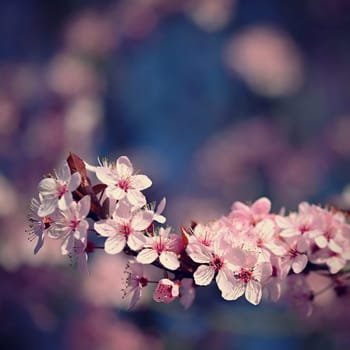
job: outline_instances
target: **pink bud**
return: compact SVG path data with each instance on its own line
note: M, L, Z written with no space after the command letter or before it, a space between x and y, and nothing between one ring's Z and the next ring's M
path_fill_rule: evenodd
M158 283L158 284L153 294L153 300L157 302L162 302L167 304L171 302L176 298L179 296L179 288L178 284L177 284L172 281L168 279L161 279Z

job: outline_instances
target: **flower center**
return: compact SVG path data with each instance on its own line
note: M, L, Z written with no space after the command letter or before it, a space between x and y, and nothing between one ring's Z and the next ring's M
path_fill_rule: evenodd
M42 222L44 226L44 228L45 230L49 228L53 222L53 221L50 217L46 216L42 218Z
M297 257L299 253L298 252L295 248L290 248L288 251L288 255L292 258L293 258Z
M211 266L216 270L214 271L219 271L223 266L224 265L222 259L218 257L216 257L210 262Z
M310 228L308 225L304 224L299 227L299 232L300 230L301 234L303 234L311 229Z
M136 279L138 283L142 288L147 286L148 282L148 279L146 277L140 276L142 277L137 277Z
M62 184L59 188L57 192L58 196L59 199L63 198L61 197L64 196L65 193L68 192L68 189L66 184Z
M238 279L244 282L244 283L248 283L252 278L253 273L252 270L248 269L243 269L243 267L236 277Z
M165 244L162 242L156 242L154 245L154 250L156 250L158 254L162 253L165 249Z
M119 232L126 237L128 237L130 235L131 231L130 226L126 224L122 225L121 226Z
M130 187L130 181L127 179L123 179L118 181L117 186L126 192L127 192Z
M70 226L73 230L77 230L76 229L78 226L80 222L80 220L79 220L75 218L76 219L71 219L69 227Z

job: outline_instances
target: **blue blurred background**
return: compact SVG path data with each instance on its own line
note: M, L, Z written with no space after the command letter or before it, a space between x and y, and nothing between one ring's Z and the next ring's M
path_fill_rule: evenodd
M141 349L343 349L350 346L348 300L325 299L314 319L302 322L283 305L248 306L245 302L227 303L221 300L216 288L198 288L195 304L184 313L180 305L155 305L147 295L137 311L127 313L121 296L124 259L95 253L91 258L91 276L89 280L75 274L68 261L59 256L57 242L50 242L34 257L34 244L27 241L25 233L29 199L36 195L36 187L41 177L55 167L72 151L94 165L98 156L113 158L127 154L138 169L152 178L153 186L147 193L149 199L158 201L166 195L168 224L178 230L180 224L189 225L191 220L206 222L228 212L233 200L252 201L263 195L271 197L275 212L282 207L292 211L302 200L350 208L349 172L350 168L350 15L350 2L346 0L263 1L221 0L157 0L81 1L5 0L0 3L0 349L89 349L94 350Z

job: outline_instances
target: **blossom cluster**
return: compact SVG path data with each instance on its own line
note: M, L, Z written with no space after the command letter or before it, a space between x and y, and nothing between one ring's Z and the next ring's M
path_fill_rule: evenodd
M263 295L275 302L286 295L307 315L311 314L313 300L317 294L308 287L305 277L310 270L317 271L328 276L335 291L346 288L348 277L347 264L350 259L350 227L346 213L330 208L324 208L304 202L299 205L298 211L287 214L282 210L278 213L271 213L271 201L264 196L250 205L235 201L229 214L208 223L193 223L189 228L181 227L179 234L165 224L166 219L162 214L166 204L165 197L156 208L155 203L149 203L143 191L151 186L152 182L148 176L136 173L128 157L122 155L114 162L103 161L97 166L89 165L72 152L58 171L41 180L38 186L38 198L31 199L30 236L38 240L33 253L38 253L47 238L61 240L61 253L75 258L80 269L87 270L87 258L96 248L101 248L108 254L127 254L130 259L125 270L127 274L125 292L130 298L130 308L134 307L140 298L144 288L156 284L152 298L157 302L169 303L178 298L186 309L191 305L195 297L196 287L210 285L214 280L224 300L236 300L244 295L247 301L254 305L259 304ZM143 267L149 263L163 271L163 278L155 281L148 278ZM93 185L87 172L94 173L99 182ZM104 242L102 247L96 245L96 238Z

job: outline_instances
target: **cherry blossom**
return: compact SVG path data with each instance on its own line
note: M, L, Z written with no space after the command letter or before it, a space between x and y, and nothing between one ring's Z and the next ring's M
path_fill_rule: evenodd
M34 254L37 254L42 247L43 246L45 237L49 231L53 229L53 224L57 217L57 213L51 213L50 216L45 216L43 217L38 215L37 213L39 209L41 202L34 198L32 198L30 206L30 214L28 215L29 223L29 230L27 231L29 234L29 240L33 240L37 238L37 243L34 249ZM39 193L39 199L42 200L42 197Z
M230 292L226 294L228 300L235 300L244 294L246 299L252 304L255 305L259 304L262 296L262 288L264 283L272 275L272 268L270 263L265 261L260 262L256 253L244 251L236 247L234 257L236 265L234 269L234 280L232 288Z
M304 316L310 316L314 300L319 294L311 292L306 277L308 271L317 271L331 281L330 288L336 288L341 281L342 290L346 290L350 281L349 265L350 257L350 226L347 214L335 209L330 209L304 202L300 203L297 210L286 215L284 209L275 214L271 212L271 201L265 197L259 198L250 205L238 201L234 202L229 213L207 223L193 223L188 227L182 226L179 235L174 228L162 226L167 219L162 215L166 202L164 197L156 208L154 201L150 202L141 191L151 186L152 182L147 176L135 174L130 160L125 156L119 157L115 163L104 161L97 167L91 166L74 155L74 161L65 162L57 175L39 181L39 198L32 199L29 217L29 239L38 239L34 251L35 255L43 245L44 239L62 239L61 254L70 256L81 273L86 273L88 268L88 253L93 253L96 248L104 248L104 252L114 255L123 252L129 259L124 295L130 297L129 308L133 308L140 299L143 289L157 285L153 292L153 299L157 302L169 303L178 298L186 310L194 302L197 286L206 286L215 281L224 300L236 300L243 295L250 304L258 305L266 294L271 301L288 298ZM145 276L144 267L147 263L162 271L163 279L150 280ZM85 171L94 171L100 183L94 186ZM95 246L93 236L105 246ZM83 177L84 183L77 191Z
M77 189L80 184L81 180L81 176L78 172L72 173L66 160L56 174L56 177L48 177L41 180L38 186L39 192L42 198L40 205L38 209L38 215L42 217L47 216L51 214L55 211L57 207L61 210L64 210L68 208L72 202L72 192Z
M133 309L141 297L143 287L144 289L148 284L148 279L145 275L143 265L138 263L134 261L129 261L125 273L127 274L126 283L126 287L124 291L124 297L130 296L129 309Z
M90 209L90 196L85 196L78 202L72 202L68 208L60 212L61 218L55 222L55 226L53 230L48 233L51 238L59 239L64 238L61 246L61 252L64 256L70 253L74 253L75 240L79 240L84 243L86 241L87 231L89 225L86 219Z
M210 284L216 273L216 282L221 292L224 299L228 299L231 287L233 276L232 271L232 267L230 260L232 253L229 246L225 240L224 235L220 235L214 243L212 248L195 243L187 245L187 252L193 261L201 264L196 270L193 275L194 279L196 285L205 286Z
M96 167L96 176L101 182L107 185L106 192L107 196L113 199L118 200L125 198L133 205L140 208L146 204L146 197L140 192L145 189L146 189L152 185L151 180L145 175L133 175L134 171L133 167L128 157L122 156L117 159L115 164L111 164L106 166Z
M262 197L254 202L251 206L249 206L241 202L234 202L230 216L231 218L235 218L252 226L255 226L259 222L265 218L269 216L269 214L271 207L271 203L269 199L265 197Z
M105 251L109 254L117 254L121 252L126 245L134 251L140 250L146 242L146 238L143 233L151 223L153 219L153 215L152 212L145 210L139 210L133 211L129 204L124 201L118 202L118 204L111 219L108 219L95 222L94 227L99 234L104 237L108 237L105 243Z
M158 234L150 237L146 237L146 241L143 246L143 248L138 254L136 258L137 261L143 264L149 264L153 262L158 258L161 264L166 268L172 270L176 270L180 265L176 251L178 246L178 235L170 234L171 228L165 229L161 227L159 230Z

